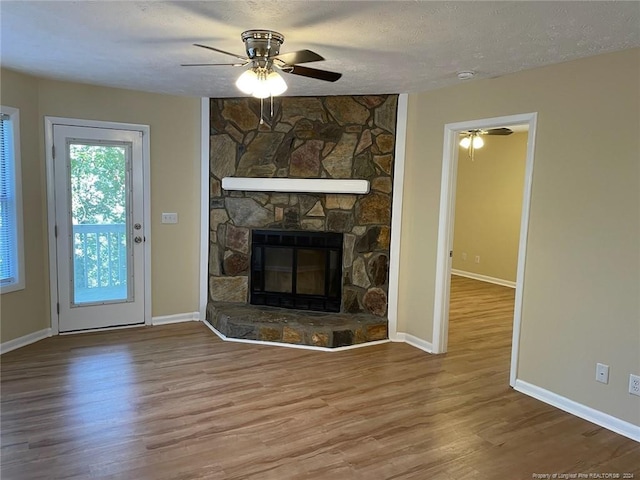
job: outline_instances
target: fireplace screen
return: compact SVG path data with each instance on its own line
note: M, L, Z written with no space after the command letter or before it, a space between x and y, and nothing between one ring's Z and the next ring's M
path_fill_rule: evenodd
M251 289L250 303L255 304L298 309L336 312L340 311L342 250L343 236L339 233L254 230L252 234Z

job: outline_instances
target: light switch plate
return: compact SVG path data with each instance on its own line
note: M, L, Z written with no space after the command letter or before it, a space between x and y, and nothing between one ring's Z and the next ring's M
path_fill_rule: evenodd
M162 213L162 218L161 223L166 224L177 224L178 222L178 214L176 213Z

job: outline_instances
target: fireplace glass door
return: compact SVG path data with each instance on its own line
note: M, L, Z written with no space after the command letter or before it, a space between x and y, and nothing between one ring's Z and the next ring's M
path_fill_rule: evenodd
M266 247L263 249L264 255L264 287L265 291L277 293L284 293L291 294L293 291L293 249L289 248L282 248Z
M337 233L254 230L252 237L251 304L255 304L308 310L329 311L339 311L341 294L342 235Z

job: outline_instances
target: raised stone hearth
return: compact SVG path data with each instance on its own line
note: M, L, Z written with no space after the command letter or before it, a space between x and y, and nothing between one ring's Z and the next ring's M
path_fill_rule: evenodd
M291 310L234 303L210 303L207 309L207 320L217 331L230 338L265 341L334 348L387 339L387 320L378 316L369 314L346 314Z

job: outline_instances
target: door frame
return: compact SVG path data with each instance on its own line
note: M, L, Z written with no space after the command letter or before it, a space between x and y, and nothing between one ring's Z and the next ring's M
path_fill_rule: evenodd
M144 308L144 325L151 325L151 224L150 201L150 129L148 125L79 119L49 116L44 116L46 179L49 273L50 311L52 335L59 335L58 292L58 272L55 231L56 227L54 162L52 153L54 125L58 125L134 131L142 133L143 204L144 234L147 240L143 243L144 267L144 294L143 298ZM80 332L69 332L72 333L81 333L93 330L84 330ZM113 328L132 328L126 326Z
M510 385L513 387L517 378L525 269L531 194L537 121L537 112L446 124L444 128L444 139L437 249L435 296L433 318L433 353L445 353L447 349L449 320L451 261L450 253L453 248L453 236L456 190L458 151L458 133L470 129L486 129L514 125L528 124L527 156L526 160L517 267L510 374Z

